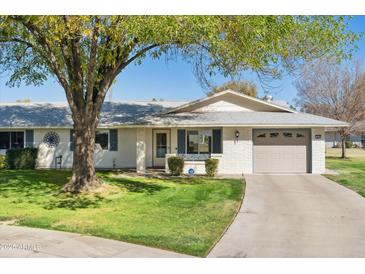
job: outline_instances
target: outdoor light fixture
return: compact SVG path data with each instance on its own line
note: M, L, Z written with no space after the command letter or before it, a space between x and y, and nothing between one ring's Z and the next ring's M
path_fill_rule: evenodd
M240 135L240 133L237 129L237 131L235 131L235 137L238 139Z

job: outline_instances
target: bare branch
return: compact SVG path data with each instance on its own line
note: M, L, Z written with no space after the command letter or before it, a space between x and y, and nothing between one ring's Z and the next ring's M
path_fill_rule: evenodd
M350 126L341 130L341 135L347 135L353 132L353 128L356 123L365 119L365 72L355 63L345 66L322 60L307 65L302 68L301 78L295 83L298 91L298 96L297 101L304 111L319 115L325 116L331 118L348 122Z

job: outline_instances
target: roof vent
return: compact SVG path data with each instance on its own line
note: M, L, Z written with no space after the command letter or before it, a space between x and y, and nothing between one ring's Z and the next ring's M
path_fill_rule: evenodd
M269 94L265 95L262 99L267 102L272 102L273 98L273 96Z

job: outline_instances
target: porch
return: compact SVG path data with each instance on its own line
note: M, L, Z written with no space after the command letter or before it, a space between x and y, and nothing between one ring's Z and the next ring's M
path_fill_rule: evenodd
M214 158L219 160L222 158L222 154L166 154L165 161L165 171L166 173L170 173L170 171L168 167L168 159L175 156L182 157L184 160L184 166L183 173L186 174L190 174L191 170L193 171L193 174L200 175L206 174L205 169L205 160L209 159L210 158Z
M205 174L205 160L209 158L220 158L222 155L222 128L160 128L154 129L142 128L138 128L136 134L136 167L137 173L146 173L147 168L153 168L162 169L168 172L167 159L173 156L180 156L184 158L185 164L184 173L188 173L189 169L193 168L196 174Z

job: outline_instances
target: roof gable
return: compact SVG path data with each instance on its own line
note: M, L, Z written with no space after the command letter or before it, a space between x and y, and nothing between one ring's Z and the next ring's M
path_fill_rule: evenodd
M217 101L193 110L193 112L223 112L242 111L253 111L253 110L238 104L234 103L224 100L219 100L221 101Z
M227 91L220 92L211 96L200 99L183 105L173 109L169 110L168 113L195 112L215 112L238 111L246 111L269 112L286 112L292 113L296 112L291 109L268 102L249 96L230 90L225 90Z

